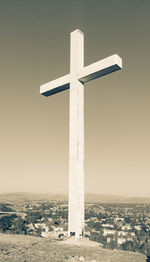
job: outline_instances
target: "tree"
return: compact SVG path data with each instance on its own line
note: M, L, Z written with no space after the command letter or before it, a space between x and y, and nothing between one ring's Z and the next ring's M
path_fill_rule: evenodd
M0 210L4 212L12 212L13 211L9 206L9 204L5 203L1 203L0 206Z
M0 231L3 232L7 232L5 231L10 230L11 227L15 218L18 217L14 214L9 216L4 216L0 218Z
M127 251L135 251L134 243L131 241L127 241L121 245L121 249Z
M125 223L130 224L132 222L130 217L129 216L124 218Z
M139 252L140 252L148 256L150 256L150 243L144 242L141 246Z
M108 243L107 242L106 248L112 249L116 249L117 247L118 246L116 241L112 240Z
M37 223L40 218L41 220L42 216L41 212L28 212L27 216L25 217L26 221L28 224L33 223Z
M91 232L90 234L90 238L88 238L92 241L96 241L100 243L104 244L108 243L107 242L106 236L105 238L104 236L99 234L100 233L95 232Z
M140 232L141 236L143 236L147 235L147 230L146 225L143 224L141 228L141 234Z
M101 223L98 222L94 223L94 227L96 231L99 231L100 229L100 224Z
M26 221L24 220L20 217L19 217L14 221L13 226L12 232L16 234L22 234L26 235L27 234L27 230Z

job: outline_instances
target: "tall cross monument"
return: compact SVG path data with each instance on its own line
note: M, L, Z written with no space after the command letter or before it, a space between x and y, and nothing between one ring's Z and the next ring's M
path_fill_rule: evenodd
M113 72L122 68L122 59L116 54L99 61L88 66L84 67L84 35L81 31L77 29L71 33L70 46L70 73L66 75L55 80L49 82L40 86L40 94L45 96L49 96L65 90L70 88L70 119L69 130L70 128L69 137L69 197L68 228L68 235L75 234L75 238L82 238L84 235L84 84L89 81Z

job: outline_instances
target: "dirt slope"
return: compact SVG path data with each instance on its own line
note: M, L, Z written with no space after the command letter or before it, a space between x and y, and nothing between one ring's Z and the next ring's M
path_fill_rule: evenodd
M39 262L71 262L76 261L97 262L146 262L146 257L141 254L129 252L113 251L103 249L99 247L95 247L82 245L82 246L71 245L61 242L56 242L46 239L36 237L16 235L0 234L0 262L34 262L32 261Z

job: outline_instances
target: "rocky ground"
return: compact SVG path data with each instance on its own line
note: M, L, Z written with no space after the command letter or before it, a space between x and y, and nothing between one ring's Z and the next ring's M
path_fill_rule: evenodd
M146 257L141 254L129 252L115 251L105 250L98 246L92 246L94 245L86 240L81 243L69 243L61 241L54 241L37 237L26 236L22 235L18 235L0 234L0 262L61 262L75 262L79 261L94 262L146 262Z

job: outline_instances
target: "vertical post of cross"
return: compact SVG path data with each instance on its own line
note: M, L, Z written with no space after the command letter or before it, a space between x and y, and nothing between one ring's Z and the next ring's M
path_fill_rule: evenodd
M84 37L83 33L79 30L75 30L75 31L71 33L70 52L70 113L69 152L69 215L68 213L69 222L68 229L69 235L74 234L76 238L82 237L84 233L84 85L78 79L78 74L79 70L83 68L84 64Z

